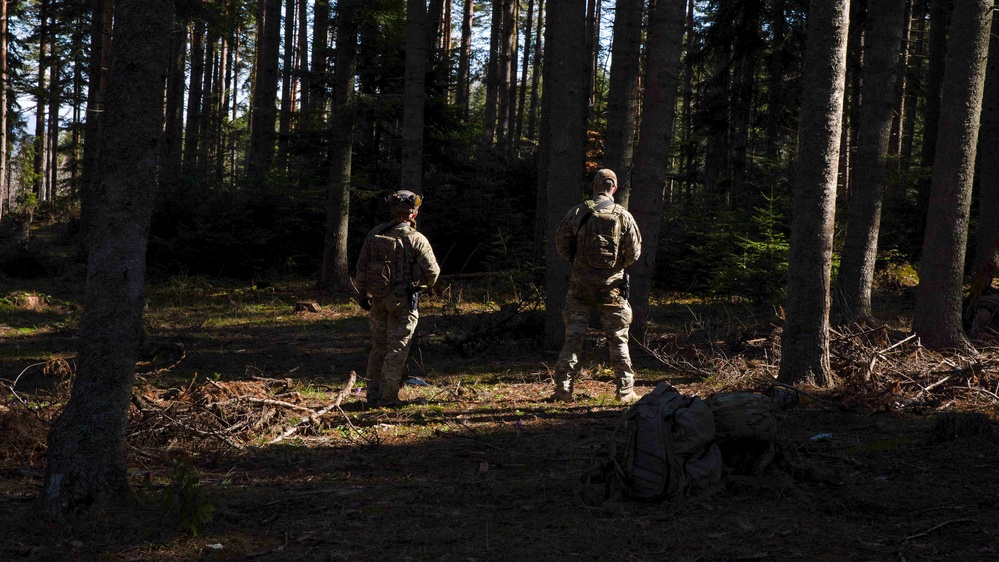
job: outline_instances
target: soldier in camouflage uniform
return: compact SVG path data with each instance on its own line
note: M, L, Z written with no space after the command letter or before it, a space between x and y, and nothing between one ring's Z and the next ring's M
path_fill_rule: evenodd
M563 317L566 329L565 342L555 367L555 389L552 399L558 401L572 400L573 380L580 367L578 356L582 349L591 312L597 309L608 343L612 368L616 376L616 398L626 404L639 399L634 390L634 372L628 347L629 327L632 320L632 310L628 301L624 269L639 258L641 251L641 237L633 216L621 206L614 203L613 196L617 189L617 175L607 168L597 172L593 182L593 199L570 209L557 228L555 236L556 249L560 256L572 264L570 284L563 312Z
M415 223L422 197L410 191L401 190L391 194L387 198L393 219L376 227L366 237L357 263L355 284L363 307L368 308L372 342L367 367L367 403L372 407L401 405L398 395L403 371L419 316L417 304L419 292L435 284L440 271L430 244L425 236L415 230Z

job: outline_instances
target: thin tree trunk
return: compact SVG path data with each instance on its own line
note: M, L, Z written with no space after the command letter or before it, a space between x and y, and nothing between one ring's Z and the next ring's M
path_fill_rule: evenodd
M586 17L586 40L585 47L587 54L585 70L587 85L586 103L587 107L587 122L592 122L595 118L595 80L597 65L597 53L599 48L598 25L597 26L599 0L587 0Z
M57 197L58 177L59 168L58 139L60 130L59 123L59 117L61 109L61 84L62 62L57 56L50 68L50 78L48 118L46 159L47 187L48 200L55 201Z
M902 168L907 170L911 165L918 102L922 89L922 84L924 76L922 60L925 50L925 36L926 14L928 0L915 0L919 2L914 8L915 42L910 48L910 52L914 53L913 59L907 67L906 72L906 81L907 85L904 106L904 111L900 143L900 157ZM903 190L899 190L899 196L903 195Z
M628 207L631 193L631 168L637 128L638 90L640 67L643 10L644 2L640 0L617 0L613 34L612 60L607 107L607 120L604 165L617 173L619 188L615 198L620 205Z
M537 30L535 34L534 59L533 63L531 93L530 96L530 106L528 112L528 131L527 138L533 140L536 138L540 81L543 73L543 40L546 17L545 12L545 0L537 0Z
M923 127L923 142L921 154L921 165L925 167L934 167L941 111L941 97L945 74L945 62L947 54L947 37L953 0L932 0L930 11L930 22L927 82ZM931 183L928 179L918 182L916 225L916 236L923 239L925 231L930 197Z
M528 0L528 9L524 26L524 52L522 62L521 78L519 84L519 99L517 107L517 114L515 120L516 126L514 137L518 142L523 138L523 128L528 86L527 81L531 58L531 54L534 12L535 0Z
M200 101L201 107L198 124L199 131L199 142L197 150L197 174L199 178L208 179L211 168L211 150L214 141L212 137L213 129L212 124L217 115L216 110L216 96L218 85L218 43L217 30L213 29L214 26L209 26L207 35L202 97Z
M47 53L48 43L48 0L40 0L39 7L39 38L38 71L35 120L33 170L35 175L33 189L39 202L46 200L45 185L46 176L45 171L45 158L46 138L45 134L46 116L46 74L49 58Z
M999 215L999 36L993 19L993 32L991 36L985 87L983 97L983 109L978 144L979 216L974 268L976 272L988 267L994 270L999 264L999 220L995 220Z
M43 499L48 513L61 517L82 508L99 510L122 505L131 498L125 462L125 426L142 326L146 243L153 205L157 154L163 123L164 77L168 70L169 36L173 10L173 0L120 0L116 8L114 41L98 165L95 173L91 230L88 242L89 252L85 306L80 324L77 369L70 399L49 433Z
M310 119L321 123L326 107L326 93L325 82L327 77L329 33L330 7L329 0L316 0L314 7L314 14L311 71L308 73L310 89L308 100L308 107L303 106L303 114L308 114Z
M7 180L8 152L7 108L8 102L7 98L8 86L8 0L0 0L0 219L4 217L5 211L9 210L9 184Z
M357 64L357 40L358 32L357 11L361 2L357 0L339 0L336 41L336 56L333 83L333 96L334 106L332 114L329 187L328 191L325 242L319 286L344 290L350 287L347 249L354 120L355 105L354 82Z
M164 149L160 165L161 188L169 192L177 185L182 167L182 157L184 110L184 95L186 88L186 57L189 20L185 17L179 17L174 20L171 34L170 63L166 94Z
M500 152L504 153L509 142L511 90L512 81L511 60L515 60L514 55L516 28L514 17L514 0L501 0L501 5L503 12L501 19L502 24L497 63L498 86L497 95L497 118L495 139L500 148Z
M85 248L89 229L89 209L93 206L88 203L93 186L93 179L96 169L96 161L98 137L103 118L109 60L114 0L91 0L91 23L90 34L91 44L88 70L87 118L85 123L83 153L83 163L81 173L81 232L80 239L81 247Z
M563 0L549 4L546 31L544 73L544 89L539 167L539 200L544 206L539 209L536 220L544 224L538 228L544 234L539 241L546 250L545 301L546 313L543 345L548 349L558 349L564 338L564 326L561 315L568 286L570 266L555 252L554 233L562 217L569 208L578 203L582 192L585 149L586 89L585 74L579 71L586 65L585 38L585 0Z
M299 26L296 44L296 83L299 84L299 115L304 115L310 104L308 97L311 93L308 85L309 65L308 22L308 0L299 0L298 10L297 8Z
M772 39L771 54L768 60L768 81L766 131L766 155L770 165L778 168L780 157L780 149L784 144L781 130L786 110L783 103L784 99L784 77L787 70L786 49L784 45L786 34L786 13L784 0L774 0L772 4Z
M509 61L509 105L506 119L507 123L506 144L508 149L515 149L518 105L518 87L517 72L519 43L520 0L514 0L510 17L510 36L509 40L511 45Z
M420 194L422 187L422 176L423 172L422 157L425 92L426 44L426 5L423 0L407 0L406 50L405 73L405 86L403 107L402 154L400 187Z
M463 0L463 12L461 22L461 36L458 61L456 103L460 110L462 122L467 121L469 108L470 69L471 51L472 29L474 4L473 0Z
M793 199L788 281L779 381L789 384L804 382L830 387L835 381L830 365L829 338L830 282L837 176L837 161L842 128L850 0L831 0L811 4L808 20L808 32L802 83L808 85L803 92L799 138L799 152L796 167Z
M206 24L202 18L198 17L195 22L192 32L191 43L191 82L188 96L183 158L185 174L189 176L197 176L198 157L200 143L201 101L202 97L205 55L206 46L205 37Z
M642 252L638 261L629 268L632 279L630 300L634 313L633 327L641 340L648 326L649 298L655 276L660 227L664 204L666 182L678 92L680 63L683 46L683 34L686 23L686 0L657 0L655 8L650 11L641 123L639 129L639 140L635 150L630 207L642 236Z
M280 0L258 0L257 47L256 51L253 89L251 97L250 143L248 151L246 170L247 180L250 185L257 187L262 186L273 162L275 147L276 98L279 79L278 67L280 39Z
M901 139L903 119L905 112L906 76L906 69L910 63L910 53L909 49L912 26L912 10L915 0L904 0L902 36L897 61L895 96L893 115L889 144L889 152L897 157L901 152Z
M994 0L963 0L955 3L952 28L962 32L953 34L948 50L943 86L941 111L922 257L913 326L923 345L932 348L967 350L971 347L962 327L962 285L974 171L993 6Z
M842 323L871 319L871 288L876 258L894 103L896 96L895 84L898 73L898 55L901 42L905 0L870 0L867 22L866 47L863 75L863 98L858 129L858 149L854 174L854 180L847 220L847 230L833 297L837 308L837 317Z
M484 132L486 136L486 145L491 146L495 142L497 133L497 119L499 108L501 60L503 22L503 4L505 0L492 0L492 22L490 30L490 49L486 68L485 85Z
M291 124L294 100L292 92L294 79L295 21L295 11L298 0L286 0L284 17L283 62L281 77L281 95L277 154L275 166L278 170L283 171L287 169L290 148Z

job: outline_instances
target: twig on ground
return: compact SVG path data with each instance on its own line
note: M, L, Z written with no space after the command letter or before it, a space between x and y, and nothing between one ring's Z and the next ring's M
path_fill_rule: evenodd
M288 428L277 437L268 442L268 444L275 444L289 437L305 426L311 424L318 425L318 420L332 410L337 409L342 413L340 406L341 402L350 393L357 378L356 371L351 371L348 381L344 388L340 390L335 401L331 404L309 415L307 419L300 421Z
M925 531L911 535L905 537L898 542L904 543L910 540L928 535L932 532L945 526L952 524L961 523L976 522L976 519L957 519L953 520L949 520L936 525Z

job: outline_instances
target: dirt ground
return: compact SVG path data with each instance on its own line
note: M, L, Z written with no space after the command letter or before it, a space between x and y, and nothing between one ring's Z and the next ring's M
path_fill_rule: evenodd
M364 374L367 322L353 303L312 291L304 280L257 288L196 279L172 280L150 288L146 341L140 365L127 439L129 471L141 506L59 526L41 516L37 500L44 472L45 434L73 375L74 336L83 293L71 286L30 287L45 294L45 305L27 308L19 297L29 289L8 279L0 303L0 375L4 396L0 402L0 517L0 560L237 560L312 561L437 560L470 562L533 560L721 561L726 560L999 560L999 448L993 424L970 414L998 415L999 351L980 341L981 356L968 358L935 355L907 338L904 325L840 328L834 335L834 365L842 383L832 392L807 387L790 392L798 401L781 411L780 459L758 476L730 476L706 492L661 504L614 502L593 507L580 500L581 476L604 458L611 430L621 413L595 330L574 404L547 404L555 355L537 349L537 302L502 284L464 288L449 284L427 299L409 373L429 386L405 386L403 409L363 409L362 379L344 393L351 370ZM692 302L670 297L654 307L649 339L633 347L642 393L667 378L682 391L703 396L732 388L771 391L779 358L779 317L740 305ZM294 311L300 301L317 301L320 312Z

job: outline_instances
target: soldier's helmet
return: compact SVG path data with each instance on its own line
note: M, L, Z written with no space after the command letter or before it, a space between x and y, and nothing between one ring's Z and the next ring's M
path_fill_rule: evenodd
M422 202L422 196L413 192L406 190L400 190L386 196L386 200L393 215L402 214L409 214L418 209Z

